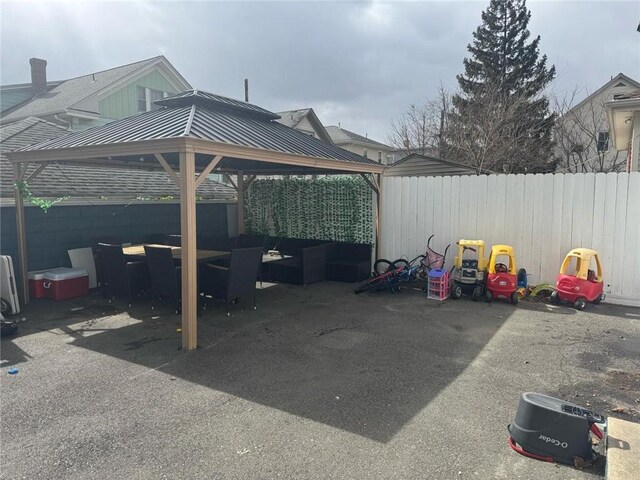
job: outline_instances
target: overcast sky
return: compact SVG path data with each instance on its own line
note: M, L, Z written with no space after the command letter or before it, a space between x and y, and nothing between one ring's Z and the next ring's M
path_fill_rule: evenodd
M29 57L46 58L49 80L69 78L163 54L194 87L235 98L243 99L243 78L250 79L250 101L273 111L312 107L325 125L335 124L385 142L390 123L412 104L420 104L433 95L440 81L451 90L457 86L455 76L462 71L466 48L489 1L345 2L87 2L1 2L1 84L29 82ZM635 31L640 20L640 2L528 1L533 16L529 26L532 35L541 35L541 50L559 70L554 90L563 94L576 88L592 92L620 71L640 81L640 33Z

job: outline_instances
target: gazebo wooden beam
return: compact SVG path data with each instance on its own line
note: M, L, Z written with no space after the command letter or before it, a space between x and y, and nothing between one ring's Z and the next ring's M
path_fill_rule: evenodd
M196 190L203 182L222 159L222 156L216 155L210 162L205 169L201 172L196 180L195 185Z
M25 181L28 182L31 180L36 178L48 165L48 163L41 163L26 179ZM25 175L26 173L26 165L24 169L25 171Z
M21 288L23 304L29 304L28 265L25 220L23 197L22 188L14 188L15 209L17 237L17 242L19 265L21 276ZM13 163L13 174L14 182L18 185L23 181L26 170L26 166L19 163Z
M179 155L180 169L180 209L181 231L181 264L182 286L182 350L191 350L197 348L197 277L196 210L195 165L195 153L181 151Z
M248 190L251 185L255 180L257 177L257 175L251 175L247 180L244 185L245 191L249 191Z
M225 180L229 182L233 188L237 191L237 186L229 174L223 174L223 176L225 179Z
M212 155L219 155L230 158L237 158L254 161L319 169L331 170L336 172L365 173L382 173L386 167L382 165L364 164L339 160L316 157L312 157L291 153L281 152L229 144L207 140L190 138L187 142L188 148L198 153Z
M376 178L372 175L370 179L367 174L362 173L361 176L376 194L379 194L379 186Z
M375 179L377 186L376 198L376 202L375 229L375 259L380 258L381 225L382 199L382 182L383 174L371 175Z
M237 175L237 224L237 228L238 234L245 234L245 217L244 212L245 198L244 175L242 171L239 171Z
M166 160L162 154L158 153L153 153L156 159L167 173L168 173L170 177L173 181L175 185L179 188L181 187L180 179L173 169Z
M12 162L28 162L39 163L57 161L62 161L72 163L76 161L85 161L89 159L95 159L94 166L103 165L112 165L111 157L145 155L172 153L184 150L186 141L184 137L131 142L56 149L19 151L9 152L7 156Z

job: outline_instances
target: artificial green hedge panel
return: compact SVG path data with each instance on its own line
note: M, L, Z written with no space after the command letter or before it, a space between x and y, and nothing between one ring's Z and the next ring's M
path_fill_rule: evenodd
M361 177L326 177L318 179L266 179L253 181L248 190L245 203L245 225L247 233L284 237L343 241L361 243L373 243L373 210L371 189Z

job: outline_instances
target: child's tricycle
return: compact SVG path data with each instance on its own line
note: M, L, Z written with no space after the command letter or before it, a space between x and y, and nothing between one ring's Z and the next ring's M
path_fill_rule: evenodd
M516 273L516 266L515 255L513 247L505 245L493 245L491 250L488 262L488 267L485 288L485 298L489 302L497 298L503 298L509 300L515 305L519 302L518 290L518 280L522 275L526 280L526 271L522 270Z
M484 257L484 249L485 243L481 240L466 240L462 239L457 242L458 248L458 254L454 259L453 274L450 295L452 299L458 299L464 294L471 295L475 301L484 294L484 290L486 267L486 261ZM464 252L468 250L476 253L478 259L463 259Z
M563 262L556 283L556 289L551 296L552 301L560 301L573 303L574 307L579 310L583 310L588 302L595 304L599 304L605 297L603 290L604 287L602 269L598 254L596 251L584 248L576 248L569 252ZM592 259L594 262L595 270L590 268ZM575 262L575 268L572 267Z

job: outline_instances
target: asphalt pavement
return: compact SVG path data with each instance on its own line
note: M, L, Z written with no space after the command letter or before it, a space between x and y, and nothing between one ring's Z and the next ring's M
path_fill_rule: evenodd
M517 308L507 303L475 303L468 299L429 302L420 291L353 295L351 285L325 282L305 287L278 285L258 291L258 311L235 304L229 319L223 306L209 307L199 320L199 349L189 352L180 351L180 319L169 306L152 311L148 302L137 303L128 314L122 304L110 304L98 295L67 302L36 301L25 310L19 336L0 342L0 365L2 448L0 478L7 479L331 479L602 479L602 465L582 470L523 458L508 448L506 426L513 420L520 394L526 390L549 394L628 420L640 422L640 310L603 304L578 312L570 308L523 302ZM18 368L18 374L8 375L9 368ZM625 412L611 413L618 406Z

